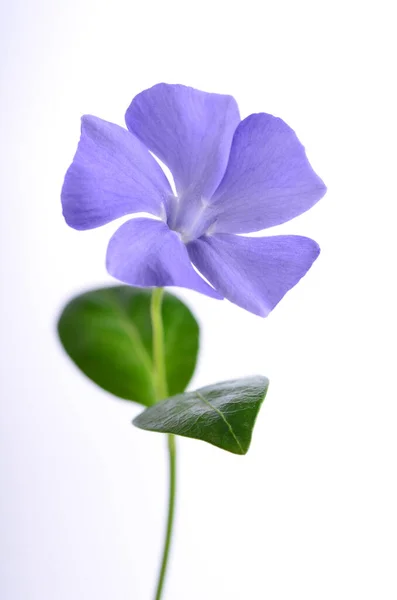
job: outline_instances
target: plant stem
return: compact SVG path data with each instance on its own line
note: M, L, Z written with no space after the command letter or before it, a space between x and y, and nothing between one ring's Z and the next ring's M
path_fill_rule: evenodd
M166 373L164 343L164 335L162 315L162 306L163 288L155 288L152 293L151 312L153 339L154 375L155 379L156 399L158 401L164 399L168 396ZM176 486L176 453L175 436L169 433L168 438L169 466L169 492L168 513L166 531L162 560L156 588L155 600L161 600L169 558L173 527L175 508Z
M163 288L154 288L152 293L151 308L152 332L154 367L155 386L156 396L156 401L164 399L168 396L165 361L164 338L164 333L162 315L162 308Z
M168 438L169 462L169 494L168 513L166 533L164 544L163 555L162 561L157 584L155 600L160 600L162 596L170 551L174 518L176 490L176 455L175 436L169 433Z

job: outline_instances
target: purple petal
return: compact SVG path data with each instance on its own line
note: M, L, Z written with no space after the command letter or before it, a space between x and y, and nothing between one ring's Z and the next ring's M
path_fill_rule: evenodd
M126 123L129 130L134 134L159 158L167 165L173 175L179 197L186 195L209 198L220 183L226 168L234 132L240 120L237 103L232 96L204 92L181 85L172 85L161 83L136 95L126 113Z
M164 211L164 205L168 197L172 195L172 191L162 170L143 144L126 129L93 116L82 117L81 136L74 159L66 174L61 196L64 216L69 226L81 230L95 228L127 214L138 212L149 212L159 217Z
M212 208L216 217L215 231L229 233L246 233L260 230L286 222L311 208L326 193L326 187L310 166L303 147L293 130L282 120L267 114L252 114L240 123L234 135L228 166L224 177L212 200Z
M110 274L121 281L133 286L150 287L178 286L192 289L212 297L219 299L223 298L198 275L191 264L186 248L177 234L161 221L144 218L135 218L124 223L115 233L109 243L107 254L107 269Z
M259 238L245 237L227 234L218 234L211 236L206 236L188 244L188 251L191 259L198 269L221 294L232 302L253 313L263 317L267 316L287 292L303 277L319 254L320 250L316 242L308 238L299 236L276 236Z

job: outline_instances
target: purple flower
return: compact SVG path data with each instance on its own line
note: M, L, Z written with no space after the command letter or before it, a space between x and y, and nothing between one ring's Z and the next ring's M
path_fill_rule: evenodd
M124 223L111 238L107 253L107 268L110 274L127 284L144 287L182 286L219 299L224 297L247 310L261 316L267 316L289 289L293 287L308 270L319 254L317 242L305 237L288 235L257 238L235 235L253 232L284 223L309 209L324 195L326 188L309 164L303 147L292 130L280 119L265 113L254 114L241 121L237 104L231 96L207 93L180 85L159 84L135 96L126 113L127 130L93 116L83 116L81 137L75 157L66 175L62 191L63 212L68 225L79 230L94 228L129 214L144 212L158 218L134 218ZM176 190L174 194L164 173L151 152L167 165L174 178ZM210 284L194 269L193 264Z

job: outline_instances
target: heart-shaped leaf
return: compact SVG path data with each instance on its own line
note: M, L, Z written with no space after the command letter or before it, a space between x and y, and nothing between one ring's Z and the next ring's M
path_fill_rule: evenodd
M139 428L151 431L176 434L205 441L236 454L245 454L248 450L251 440L253 428L261 405L266 395L269 383L267 377L255 376L237 380L229 381L207 386L196 391L180 394L162 401L154 406L148 408L135 418L133 422Z
M63 311L58 323L58 331L60 339L66 351L78 367L99 386L119 397L149 406L155 402L152 351L152 330L150 313L151 291L125 286L113 286L88 292L78 296L69 302ZM193 374L197 358L199 339L199 327L189 309L178 298L165 292L162 307L166 366L168 389L171 396L184 391Z

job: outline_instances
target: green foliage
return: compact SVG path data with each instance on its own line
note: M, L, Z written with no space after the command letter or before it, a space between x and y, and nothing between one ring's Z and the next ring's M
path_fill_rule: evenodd
M123 399L130 400L149 406L155 403L152 344L152 329L150 312L151 290L122 286L112 286L91 291L78 296L71 300L62 312L58 324L59 337L67 353L79 368L93 381L102 388ZM165 358L168 390L170 395L179 394L185 390L194 372L199 346L199 327L190 310L175 296L165 293L162 308L164 332Z
M151 431L176 434L205 441L236 454L245 454L248 450L251 440L253 428L261 405L266 395L269 383L267 377L255 376L237 380L229 381L207 386L196 391L176 395L144 410L133 422L139 428Z

